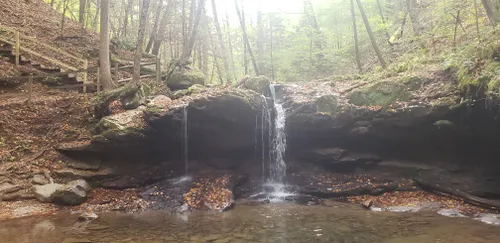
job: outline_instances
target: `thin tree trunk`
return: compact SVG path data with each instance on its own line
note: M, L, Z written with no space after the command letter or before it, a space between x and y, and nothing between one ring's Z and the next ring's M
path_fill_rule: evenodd
M495 3L490 0L481 0L482 4L485 9L489 20L492 25L495 26L500 22L500 11L495 7Z
M218 54L217 56L218 50L215 44L214 43L210 29L210 28L207 20L206 25L207 33L209 42L212 50L213 55L214 64L216 68L219 79L221 85L224 85L224 79L223 81L220 65L218 61Z
M479 18L478 14L479 16L478 5L477 0L474 0L474 4L475 18L475 24L477 35L478 41L480 38L480 33L479 22Z
M376 41L375 37L371 28L370 24L360 0L356 0L357 4L361 14L364 24L370 38L371 43L382 66L384 68L386 67L386 63L381 53Z
M420 22L420 14L419 12L417 0L407 0L407 6L410 17L411 20L414 33L416 36L420 36L422 33L423 32L423 28Z
M270 49L271 67L271 77L274 82L275 79L274 65L273 50L273 30L274 18L271 18L270 23Z
M190 10L188 24L188 35L190 34L189 31L191 31L193 27L194 19L196 12L196 0L191 0L190 3Z
M79 8L79 23L83 25L84 23L85 18L85 14L86 0L80 0L79 3L80 3Z
M181 15L182 33L183 46L187 45L187 41L186 24L186 1L188 0L182 0L182 10Z
M257 63L259 70L263 73L261 74L267 73L264 67L264 61L263 63L265 53L264 48L264 44L263 42L265 38L264 35L264 26L262 18L262 14L259 10L257 13L257 30L256 49Z
M64 28L66 16L65 16L66 14L68 2L68 0L64 0L63 5L63 10L61 24L61 33L60 35L61 37L64 36Z
M111 73L110 61L109 42L110 42L109 37L109 0L101 0L101 4L100 10L101 8L100 19L100 52L99 56L100 68L100 79L103 86L103 90L108 90L112 89L116 87L116 83L112 80Z
M98 26L97 23L97 22L99 19L101 6L102 4L101 0L97 0L96 11L93 21L93 25L92 23L93 28L97 31Z
M357 31L356 17L355 14L354 1L352 0L350 0L351 8L351 16L353 24L353 31L355 46L355 58L358 69L361 74L363 72L362 67L361 60L360 62L359 47Z
M216 8L215 0L212 0L212 7L213 13L214 23L216 30L222 55L223 61L224 70L226 74L226 82L231 84L233 80L232 75L232 70L230 70L229 63L229 57L226 46L224 42L224 40L221 28L219 23L218 16Z
M456 47L456 44L457 32L460 20L460 11L459 9L456 16L457 17L453 16L456 20L455 22L454 33L453 42L453 46Z
M239 20L242 29L244 41L246 44L247 50L251 58L254 68L254 70L257 76L261 75L260 74L257 63L252 51L249 41L248 36L246 31L245 22L243 21L242 14L239 9L237 2L237 0L235 0L235 4L236 10Z
M156 38L154 39L154 43L151 54L152 53L154 55L158 55L161 45L165 39L167 30L170 11L170 9L172 9L171 5L171 1L169 0L166 7L163 12L163 14L161 18L159 27L157 33ZM172 39L171 35L172 31L170 25L170 39ZM170 44L171 46L172 48L172 44ZM174 56L173 53L172 56Z
M230 28L228 14L226 10L226 20L225 31L227 34L227 41L229 49L230 60L231 66L232 71L233 69L233 73L234 75L235 66L234 61L233 48L231 38L231 30Z
M188 60L191 55L197 35L201 16L204 9L205 0L199 0L199 7L196 15L195 18L193 26L193 30L191 32L191 36L187 45L184 45L183 50L179 63L180 66L184 66L187 65Z
M140 18L138 34L137 42L134 59L134 66L133 71L132 82L137 85L140 83L140 65L142 57L142 47L144 42L146 29L146 26L148 19L150 0L142 0L142 5L140 13Z
M381 18L382 22L384 26L386 25L386 21L384 17L383 12L382 6L380 2L380 0L377 0L377 7L378 5L379 14ZM388 44L391 45L392 43L390 41L390 36L386 28L385 31L384 30L387 40Z
M54 6L55 0L51 0L50 4L52 8Z
M153 44L158 37L158 28L160 17L162 14L163 0L159 0L155 17L154 24L151 31L149 40L146 47L145 52L148 53L150 52L153 45Z
M129 16L131 12L133 5L133 0L128 0L125 11L125 13L123 21L123 33L120 35L125 36L126 36L128 32L127 31L129 20Z

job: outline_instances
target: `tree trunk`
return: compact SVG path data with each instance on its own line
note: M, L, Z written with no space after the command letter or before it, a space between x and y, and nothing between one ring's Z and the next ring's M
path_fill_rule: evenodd
M248 53L250 56L252 61L253 67L254 65L254 70L257 76L261 75L260 74L256 60L254 56L251 48L246 30L245 23L242 17L242 14L239 9L237 2L237 0L235 0L235 4L236 10L238 16L242 31L243 35L244 42L245 42Z
M66 16L65 16L66 14L68 2L68 0L64 0L63 3L63 10L61 24L61 32L60 36L63 37L64 35L64 28Z
M361 74L363 72L362 67L361 60L360 62L359 48L357 31L357 27L356 20L354 4L354 0L350 0L351 8L351 16L353 24L353 31L355 46L355 58L358 69Z
M234 75L235 68L233 50L231 38L231 32L229 22L228 14L226 11L226 20L225 31L227 34L228 51L230 58L230 67L232 71L233 69L233 73Z
M164 10L160 22L156 37L154 40L154 44L151 53L154 55L158 55L162 42L165 40L167 31L169 16L169 12L172 7L171 6L171 1L168 1L167 5ZM172 52L172 56L174 56L173 54Z
M357 4L361 14L364 24L370 38L371 43L381 64L384 69L386 67L386 63L382 55L378 46L373 32L368 19L361 2L360 0L356 0Z
M86 0L80 0L79 3L80 3L79 8L79 23L83 25L84 24L85 14Z
M214 63L219 79L220 84L223 85L224 85L224 81L222 77L222 74L219 62L217 53L219 53L219 52L215 44L214 43L210 29L210 26L208 25L208 21L206 21L206 26L208 38L212 51L212 55Z
M489 20L492 25L495 26L500 22L500 12L497 8L496 3L491 0L481 0L483 5L485 9Z
M109 36L109 4L110 0L101 0L100 27L100 51L99 55L100 69L100 79L103 86L103 90L110 90L116 87L116 83L112 80L111 73L110 58L109 45L110 41Z
M199 7L194 20L193 29L191 32L191 36L187 45L184 45L183 50L179 63L182 67L188 64L188 60L191 55L193 49L197 34L201 16L204 9L205 0L199 0Z
M146 29L146 25L148 20L148 16L149 10L150 0L142 0L142 5L140 13L140 18L137 42L134 59L134 64L132 80L133 83L138 85L140 82L140 67L142 56L142 46L143 46Z
M50 4L52 8L54 6L55 0L51 0Z
M475 24L477 35L478 40L479 42L480 36L479 19L479 13L477 0L474 0L474 9L475 13L474 11L475 19Z
M257 32L256 49L257 63L259 70L263 73L261 74L266 74L267 72L264 67L264 61L263 63L265 53L264 48L264 38L265 40L264 31L264 24L262 18L262 14L259 10L257 13Z
M123 33L120 35L125 36L127 35L127 30L128 26L129 18L130 13L133 6L133 0L128 0L125 11L125 13L123 21Z
M145 52L148 53L150 52L153 45L153 44L158 37L158 26L160 17L162 14L163 0L159 0L156 13L153 27L152 27L149 40L147 44Z
M97 0L96 11L93 21L93 25L92 23L93 28L97 31L97 26L98 28L97 22L99 18L100 14L100 11L102 3L101 0Z
M226 78L226 82L230 84L233 80L232 75L232 70L230 70L229 63L229 57L228 53L224 40L221 28L219 22L216 7L215 0L212 0L212 7L213 13L214 23L216 30L223 60L224 72L225 70Z
M383 12L382 6L380 2L380 0L377 0L377 3L379 14L381 18L382 22L384 26L386 25L386 21L384 17ZM390 41L390 35L387 30L386 28L385 30L385 34L389 45L393 44Z
M410 17L411 20L414 33L416 36L420 36L421 35L423 31L423 27L420 21L420 11L418 5L417 0L407 0L407 6Z

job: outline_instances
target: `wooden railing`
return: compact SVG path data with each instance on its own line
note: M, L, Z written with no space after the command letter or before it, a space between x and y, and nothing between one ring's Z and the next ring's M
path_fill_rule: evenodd
M80 58L67 52L44 43L32 37L21 34L19 31L2 25L0 25L0 41L8 44L14 47L15 57L15 64L18 65L20 64L21 51L26 53L37 57L58 66L60 68L65 69L71 71L76 71L81 69L86 70L88 67L88 60ZM50 57L46 54L41 53L40 51L36 51L29 47L35 45L40 48L54 52L62 56L66 59L71 60L70 62ZM81 72L81 77L84 84L87 83L87 72Z

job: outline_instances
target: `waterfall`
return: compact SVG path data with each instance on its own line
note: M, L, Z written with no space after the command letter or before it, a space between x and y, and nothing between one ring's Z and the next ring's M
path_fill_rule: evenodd
M266 97L262 95L263 103L263 107L261 117L261 154L262 168L262 172L263 182L265 182L266 170L266 145L265 138L266 134L265 133L267 127L268 135L268 144L271 144L271 135L272 137L271 130L272 125L271 122L271 112L268 105Z
M281 103L280 104L276 98L275 88L274 85L270 85L271 97L273 98L274 102L275 117L274 118L274 128L272 140L272 147L271 149L272 157L270 168L270 182L280 184L284 184L284 180L286 175L286 165L284 160L284 156L286 151L287 144L286 143L286 135L285 131L286 117L285 111Z
M188 111L187 109L188 105L185 105L183 109L183 118L181 124L181 140L182 158L185 165L185 173L187 176L188 172Z

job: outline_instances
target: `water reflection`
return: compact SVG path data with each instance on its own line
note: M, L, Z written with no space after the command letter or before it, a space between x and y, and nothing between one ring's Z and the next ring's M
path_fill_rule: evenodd
M0 234L1 242L56 242L60 243L69 238L94 242L256 242L380 242L452 242L456 243L487 242L500 242L500 228L466 218L454 218L444 217L437 214L373 212L342 204L334 204L327 206L302 206L280 203L255 206L239 206L228 212L220 213L197 212L182 214L175 214L153 211L134 214L108 213L104 214L98 219L89 223L76 222L77 215L63 214L40 218L29 218L0 222Z

